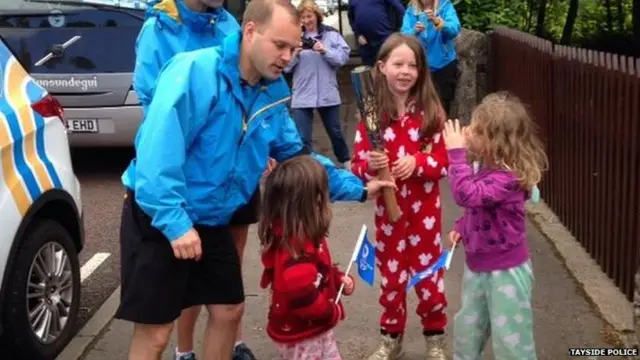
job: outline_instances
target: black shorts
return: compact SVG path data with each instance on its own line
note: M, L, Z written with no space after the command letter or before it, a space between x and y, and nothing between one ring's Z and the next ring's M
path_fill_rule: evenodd
M259 219L259 214L261 202L261 198L260 187L258 186L248 203L237 209L232 216L230 221L230 225L235 226L249 225L257 223Z
M165 324L173 322L178 317L183 309L196 305L223 304L239 304L244 302L244 292L240 262L233 238L227 226L220 227L194 226L201 239L203 255L200 261L188 260L178 260L174 255L169 241L162 233L151 225L151 218L142 211L133 199L133 193L128 192L123 205L120 234L121 258L121 302L115 318L143 324Z

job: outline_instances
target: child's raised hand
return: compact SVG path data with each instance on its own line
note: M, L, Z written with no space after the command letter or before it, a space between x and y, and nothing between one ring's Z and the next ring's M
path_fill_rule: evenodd
M369 151L369 158L368 162L369 170L374 171L387 167L389 164L389 159L387 155L383 152L379 151Z
M452 248L456 247L458 243L461 238L461 234L454 230L452 230L448 235L448 241L449 239L450 247Z
M416 165L416 160L415 156L411 155L408 155L396 160L393 165L392 176L397 179L404 180L411 176L411 175L415 169Z
M457 118L455 122L450 119L445 123L443 134L445 145L447 149L463 148L467 148L466 140L461 127Z
M355 284L353 280L354 279L349 276L344 275L346 276L343 276L342 281L345 285L343 290L343 294L346 296L350 296L354 292Z

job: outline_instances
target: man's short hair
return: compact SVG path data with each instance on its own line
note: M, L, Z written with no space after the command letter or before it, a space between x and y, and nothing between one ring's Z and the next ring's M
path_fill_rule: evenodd
M251 0L248 4L243 16L242 26L244 27L248 22L253 22L259 26L265 25L270 23L274 10L276 6L284 8L291 16L294 23L299 23L299 15L296 8L294 6L289 0Z

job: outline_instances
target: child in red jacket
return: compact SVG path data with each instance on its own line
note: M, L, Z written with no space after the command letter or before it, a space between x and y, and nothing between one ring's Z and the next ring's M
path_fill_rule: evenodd
M382 338L379 348L370 356L368 360L387 360L399 358L403 354L402 343L407 319L406 294L407 281L413 276L434 264L442 254L441 235L441 207L438 181L445 175L448 164L447 154L441 134L445 115L430 78L423 49L416 38L395 33L387 39L381 48L375 76L377 103L382 121L381 127L384 152L373 151L364 124L360 122L356 132L351 170L365 181L375 178L378 169L389 166L397 186L396 197L402 216L394 223L389 220L383 197L378 198L375 215L377 264L382 276L381 283L382 290L379 302L383 309L380 323ZM420 317L427 347L426 360L444 360L444 330L447 322L445 311L447 304L444 292L443 272L439 271L433 276L418 283L415 287L419 300L416 312Z
M341 360L332 329L344 318L344 310L341 303L335 301L339 287L344 282L344 295L350 295L354 289L354 279L346 276L332 264L330 252L326 240L331 218L329 204L328 181L326 171L322 165L310 156L299 156L278 165L266 179L261 220L259 224L259 235L263 249L262 261L264 268L261 283L262 288L271 287L271 303L268 316L267 333L275 343L282 358L286 360Z

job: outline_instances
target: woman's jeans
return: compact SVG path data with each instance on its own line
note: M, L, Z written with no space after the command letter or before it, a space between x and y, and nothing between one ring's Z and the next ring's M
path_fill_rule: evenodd
M350 160L349 151L340 127L340 105L335 106L321 107L317 108L325 128L331 141L334 153L339 163L343 163ZM304 144L308 149L312 149L312 145L313 113L314 108L291 108L292 116L297 126L300 135Z

